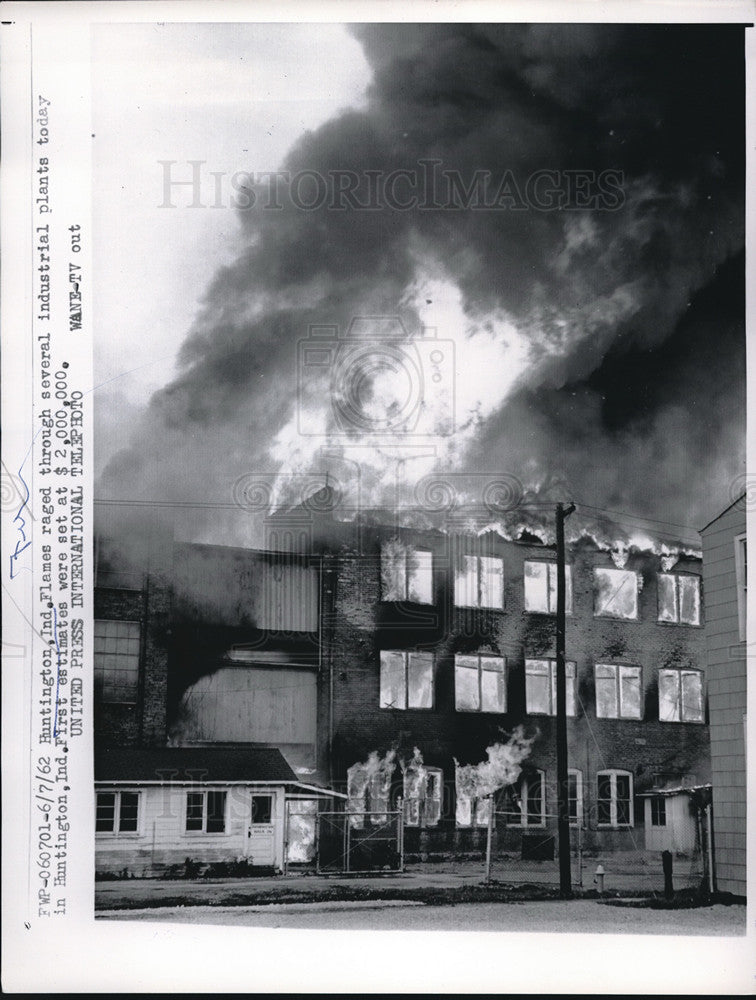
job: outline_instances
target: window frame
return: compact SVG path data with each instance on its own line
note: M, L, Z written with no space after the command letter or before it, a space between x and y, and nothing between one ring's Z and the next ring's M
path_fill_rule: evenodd
M623 719L639 721L643 721L643 668L637 664L617 663L602 661L594 663L594 690L596 713L596 719ZM613 715L599 713L599 702L598 691L599 681L598 668L614 669L615 703L617 707L617 714ZM622 670L637 672L639 693L638 710L638 715L627 714L623 713L622 682ZM606 682L610 678L600 678Z
M433 549L409 544L396 539L382 541L380 548L380 590L382 603L410 603L431 606L435 603L434 598ZM411 597L411 586L413 571L408 564L408 556L417 554L428 555L428 572L429 596L428 600ZM403 596L399 597L391 597L386 595L385 572L385 561L388 557L387 551L391 545L395 550L394 558L401 556L401 568L397 575L401 580Z
M666 723L704 725L706 718L705 672L700 669L691 667L683 668L673 668L665 667L658 669L657 687L659 708L658 712L659 722ZM662 718L661 679L663 674L677 676L677 697L678 713L676 718ZM683 677L686 675L698 677L700 685L700 695L701 715L699 719L685 718L684 690Z
M659 795L652 795L650 798L650 814L651 826L657 828L662 828L666 827L666 797Z
M583 828L584 824L584 803L583 780L582 770L574 768L568 768L568 790L569 788L569 779L575 777L575 785L576 793L574 797L568 793L568 802L569 826L577 828ZM575 800L575 818L573 819L569 804Z
M97 789L95 801L95 837L108 837L112 838L123 837L132 838L141 836L143 812L141 791L133 789ZM97 811L99 798L104 795L114 795L113 828L109 830L97 830ZM135 796L137 812L136 819L136 830L120 830L122 815L122 798L123 794Z
M745 641L747 636L747 532L737 535L734 539L736 586L739 642Z
M701 578L697 573L677 572L657 572L657 623L664 625L681 625L689 627L702 627L702 593ZM698 620L693 622L682 620L682 592L680 583L681 579L692 580L696 581ZM674 597L675 615L673 619L661 617L661 589L660 582L663 577L673 578L674 582Z
M556 578L557 562L541 559L525 559L523 563L523 608L527 613L536 614L555 615L557 611L556 607L557 599L556 593L557 583ZM545 580L546 590L546 609L529 607L525 582L527 575L526 569L527 565L543 565L547 567ZM565 613L570 616L573 612L573 597L571 564L565 563ZM553 608L550 601L552 590L551 584L552 568L554 572L553 601Z
M507 669L506 657L496 654L476 651L472 653L456 652L454 658L454 674L455 712L475 714L506 714L508 710ZM457 681L457 669L471 669L471 667L458 664L458 657L476 658L477 662L477 678L478 708L460 708L457 699L458 690ZM484 669L488 669L490 673L503 674L504 706L495 708L484 708L483 689L483 677ZM483 663L486 660L501 662L501 670L488 668L484 668Z
M515 828L530 829L544 829L546 825L546 774L541 768L521 776L517 785L509 786L509 795L514 798L515 809L505 811L505 821L507 826ZM531 798L531 781L537 777L540 785L540 811L537 819L531 822L529 806Z
M501 556L467 553L462 553L462 560L474 559L476 568L476 604L460 603L460 589L458 584L460 573L455 569L454 580L454 606L460 608L471 608L479 610L504 611L504 561ZM493 604L485 604L481 603L483 591L482 583L483 573L483 560L495 561L499 568L498 578L499 582L499 603ZM464 574L467 575L467 567Z
M551 657L525 657L525 693L526 701L525 705L526 715L540 715L552 718L556 717L556 659ZM550 708L554 710L546 712L533 710L529 707L528 676L544 676L544 674L535 674L527 672L530 663L549 663L549 700ZM569 691L569 686L566 682L566 716L570 718L577 718L577 703L578 699L577 684L578 679L576 661L569 661L565 662L565 680L569 682L570 676L567 672L572 667L573 693L572 702L570 706Z
M227 789L218 788L210 789L187 789L185 797L184 825L183 834L188 837L205 836L223 836L227 834L228 820L228 798ZM207 830L209 812L208 807L208 799L211 794L223 795L223 828L219 830ZM188 829L187 825L189 820L189 800L192 795L202 796L202 829Z
M380 649L379 654L379 709L383 710L406 711L433 711L435 707L435 678L436 658L434 652L422 650L412 650ZM384 654L402 655L403 659L404 677L404 705L383 704ZM421 656L430 658L430 704L419 706L409 704L410 656Z
M640 606L638 588L639 574L636 570L621 568L614 566L593 566L594 586L594 618L607 618L622 621L640 621ZM598 572L633 574L632 575L635 579L635 588L634 592L635 612L632 616L621 615L614 612L598 609L597 604L599 591L598 582ZM616 589L615 594L619 592L619 588Z
M136 639L138 646L136 654L130 653L120 653L116 650L110 652L93 650L93 680L95 695L95 703L105 705L135 705L139 703L141 675L142 653L142 621L131 619L95 618L93 624L93 646L100 640L126 638L133 641L134 637L104 636L97 636L97 629L100 624L106 625L110 624L136 626L137 632ZM136 667L133 679L133 696L126 699L113 697L105 694L106 688L101 672L108 673L113 670L124 670L117 667L112 668L98 662L99 658L109 656L129 658L136 657Z
M597 829L634 829L634 784L632 771L614 768L598 771L596 775L596 795L597 811L596 815ZM628 805L628 823L621 823L617 822L619 799L617 793L617 777L623 777L628 779L629 792ZM609 799L610 811L610 822L602 822L599 817L600 802L606 801L600 797L600 782L602 777L610 777L610 795Z
M412 788L408 786L412 779L410 770L406 771L403 776L402 789L403 800L404 826L422 829L437 827L441 819L443 807L443 770L437 767L423 765L422 781L415 786L421 789L421 794L417 796L410 795ZM440 803L436 815L429 817L426 806L427 801ZM434 789L439 793L428 796L428 777L433 778ZM412 814L413 810L408 809L409 803L418 801L417 821Z

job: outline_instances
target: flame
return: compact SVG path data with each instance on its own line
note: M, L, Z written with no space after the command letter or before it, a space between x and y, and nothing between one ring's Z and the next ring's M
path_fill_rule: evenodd
M455 757L457 793L469 799L481 798L492 794L499 789L516 781L521 771L521 763L529 756L535 737L525 738L523 726L518 726L506 744L496 743L486 748L487 760L474 764L460 765Z

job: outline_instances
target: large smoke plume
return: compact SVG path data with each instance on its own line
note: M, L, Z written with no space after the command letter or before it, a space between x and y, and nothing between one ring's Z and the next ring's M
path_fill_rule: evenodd
M341 459L361 461L368 502L386 501L392 448L407 441L336 428L323 382L297 379L297 345L314 325L348 327L355 316L399 316L410 339L428 324L456 347L456 433L429 440L424 457L407 466L409 482L436 469L510 474L536 495L546 482L559 481L567 495L594 505L698 527L730 499L730 483L744 468L743 211L744 32L737 26L386 25L354 27L374 72L365 109L346 111L296 143L283 166L289 172L350 170L362 178L356 197L367 198L366 177L435 160L470 183L478 170L500 179L507 171L522 186L535 171L621 171L623 205L610 209L450 209L302 210L285 197L276 212L259 205L238 214L247 250L214 276L180 353L180 375L155 395L136 427L132 446L111 459L97 492L113 498L231 501L234 483L247 472L321 472Z

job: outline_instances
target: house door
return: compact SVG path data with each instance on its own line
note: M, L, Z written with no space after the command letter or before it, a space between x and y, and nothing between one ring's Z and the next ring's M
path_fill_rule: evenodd
M251 812L247 843L247 857L253 865L273 865L275 860L274 824L273 817L273 794L254 794L251 798Z

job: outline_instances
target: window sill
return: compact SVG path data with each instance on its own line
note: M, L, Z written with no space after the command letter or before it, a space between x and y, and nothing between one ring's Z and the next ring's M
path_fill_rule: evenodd
M700 623L678 622L657 620L656 624L665 627L682 627L687 628L702 629L705 627L705 623Z
M95 833L96 839L113 840L123 839L128 840L132 840L140 838L143 834L139 831L133 832L120 832L96 831Z

